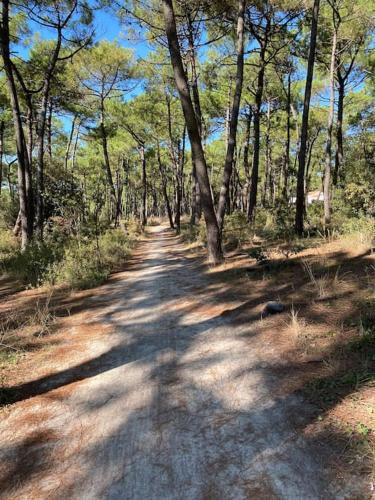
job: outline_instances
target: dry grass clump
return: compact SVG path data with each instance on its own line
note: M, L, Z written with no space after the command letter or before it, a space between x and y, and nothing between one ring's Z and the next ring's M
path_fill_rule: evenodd
M20 313L16 311L7 311L6 316L0 319L0 360L6 358L10 352L16 353L20 353L24 350L25 344L30 345L30 338L34 339L51 334L51 329L56 320L56 317L51 308L52 292L49 292L44 300L38 300L30 313Z

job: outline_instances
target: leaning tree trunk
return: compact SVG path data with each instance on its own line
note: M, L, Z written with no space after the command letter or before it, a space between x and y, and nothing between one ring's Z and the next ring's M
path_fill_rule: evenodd
M320 0L314 0L309 52L308 65L306 79L303 114L302 119L300 146L298 158L297 190L296 201L295 232L302 236L304 228L305 196L305 179L306 157L308 135L309 115L315 60L318 25L320 2Z
M246 0L239 0L238 7L237 34L237 69L235 89L229 124L228 142L224 169L223 180L220 192L217 213L217 219L220 230L222 232L224 221L225 211L228 195L228 191L232 174L237 132L238 120L243 83L244 65L244 19L246 4Z
M198 76L196 67L196 63L194 39L194 30L190 12L189 10L187 13L187 25L188 29L187 31L191 70L191 75L192 79L191 86L192 97L194 109L198 126L199 133L202 139L203 131L203 120L200 99L198 84ZM196 173L195 161L192 157L192 179L191 202L191 224L194 225L198 223L201 218L202 213L201 208L199 185Z
M208 258L212 264L219 264L223 259L220 230L218 226L212 198L206 162L197 121L189 90L188 81L183 65L177 33L175 17L173 7L172 0L163 0L163 9L165 22L165 26L171 60L176 86L178 91L191 145L192 155L195 161L197 178L199 183L202 207L206 225Z
M324 227L327 228L331 221L331 180L332 158L332 137L334 118L335 94L335 66L336 58L337 36L337 31L335 28L333 36L330 69L330 103L328 119L327 134L325 153L325 163L324 182L323 186L324 192Z

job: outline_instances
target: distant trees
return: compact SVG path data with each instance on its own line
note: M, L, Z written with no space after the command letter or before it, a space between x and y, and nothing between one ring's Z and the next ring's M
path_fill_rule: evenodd
M122 46L122 42L99 41L93 28L101 12L98 4L95 17L92 5L82 1L14 2L2 0L0 16L1 80L5 84L0 96L0 215L7 210L6 220L12 222L24 250L30 242L41 242L58 218L68 219L72 232L85 231L93 225L98 232L109 226L124 226L126 220L135 216L144 227L152 216L167 216L170 225L178 234L189 220L191 234L196 234L203 214L209 260L215 264L223 259L222 240L228 215L258 229L260 221L274 221L283 236L292 230L302 236L306 229L335 227L337 211L350 202L348 213L370 213L373 205L372 173L373 149L373 75L372 58L374 1L320 0L271 0L263 1L227 0L223 2L134 0L106 4L107 15L117 16L128 38L142 44L141 58ZM325 202L311 207L305 201L310 190L324 191ZM360 170L358 182L354 171Z

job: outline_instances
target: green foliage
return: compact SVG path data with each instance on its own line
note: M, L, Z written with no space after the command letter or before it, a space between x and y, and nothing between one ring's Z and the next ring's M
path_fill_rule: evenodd
M252 231L250 226L247 220L246 214L240 211L236 211L231 214L226 216L225 221L225 227L223 233L223 238L227 249L239 247L243 244L251 239L252 235Z
M50 281L59 283L63 283L75 289L83 289L96 286L104 282L112 271L117 269L124 264L130 253L131 248L135 238L135 231L130 231L126 234L123 230L119 229L109 230L105 233L97 238L82 241L78 240L73 241L66 247L62 260L52 267L49 276Z
M44 283L49 275L51 266L62 258L63 250L62 246L51 244L46 242L42 243L32 242L23 253L19 248L12 254L8 253L8 257L3 260L2 265L3 269L19 280L27 286L38 286Z
M54 281L58 283L63 283L75 289L83 289L93 287L100 284L106 280L111 269L103 263L100 258L100 252L93 241L83 244L79 242L75 242L68 247L65 251L62 261L57 265L52 268L49 276L50 280Z

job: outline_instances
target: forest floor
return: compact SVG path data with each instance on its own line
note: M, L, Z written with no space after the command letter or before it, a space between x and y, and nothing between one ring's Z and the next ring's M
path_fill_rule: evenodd
M359 246L348 250L337 241L275 260L273 264L258 264L244 252L231 252L222 267L207 269L202 250L189 248L165 227L150 227L124 270L96 289L71 293L63 289L15 291L5 282L2 286L0 312L8 331L17 330L19 349L3 358L0 421L0 498L5 499L103 499L267 499L373 498L371 462L375 405L371 362L375 361L373 337L367 333L369 315L373 310L375 257ZM265 317L261 314L266 302L279 299L287 306L282 314ZM358 333L358 317L363 331ZM4 327L0 334L6 339Z

